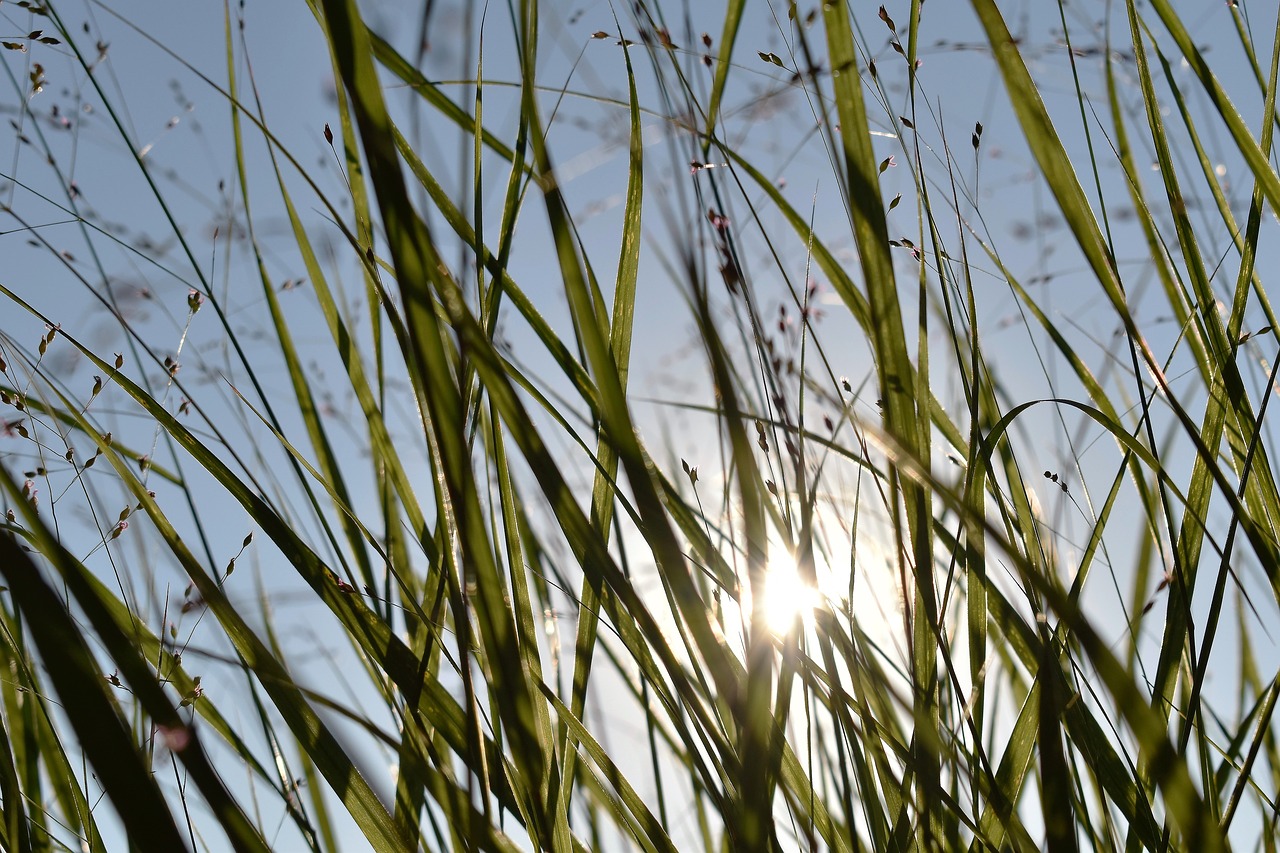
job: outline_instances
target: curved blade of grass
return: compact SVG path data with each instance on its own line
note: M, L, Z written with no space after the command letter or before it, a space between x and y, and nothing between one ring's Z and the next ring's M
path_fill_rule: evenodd
M39 550L57 569L67 587L93 627L96 638L100 640L130 686L132 693L158 728L189 737L186 744L175 751L237 850L268 850L268 845L231 796L212 766L202 745L199 732L184 722L136 643L121 627L108 604L100 598L100 588L91 582L88 569L65 550L37 516L30 514L27 520L39 543ZM37 596L28 600L34 604L40 600Z
M1167 0L1151 0L1150 4L1174 40L1193 73L1200 81L1210 102L1217 111L1263 193L1273 208L1280 207L1280 175L1271 167L1267 155L1215 76L1181 20Z
M1062 619L1066 621L1098 670L1111 696L1137 739L1152 782L1162 789L1169 814L1182 831L1184 843L1196 849L1220 849L1224 838L1206 820L1207 814L1184 762L1169 742L1161 719L1141 698L1129 675L1080 612L1079 606L1044 577L1030 569L1022 575L1033 583ZM1042 402L1052 402L1073 407L1090 417L1147 464L1164 480L1168 475L1146 448L1123 428L1098 410L1075 401L1059 399L1051 401L1032 401L1011 409L989 433L984 444L983 460L989 460L992 447L1021 413ZM1159 837L1143 837L1141 841L1149 846L1159 846ZM959 504L948 493L940 492L953 506ZM984 521L989 529L988 535L1000 536ZM918 477L923 469L914 468Z
M18 607L28 615L27 625L63 707L81 745L112 802L127 832L135 838L148 838L170 850L187 850L187 842L174 821L173 815L137 745L81 633L49 586L42 580L39 567L19 547L12 537L0 535L0 570ZM5 490L23 506L19 490L6 475Z
M286 366L286 370L303 424L326 480L345 505L350 503L348 489L334 450L280 304L278 294L263 260L251 210L249 186L239 111L232 98L232 122L236 164L243 207L255 264L274 333ZM336 310L331 294L323 286L323 279L309 241L302 229L277 165L274 148L268 147L280 191L297 243L323 311L332 329ZM375 580L367 552L360 545L360 535L347 514L339 512L338 521L349 546L349 552L355 559L363 585L373 586ZM232 95L236 94L235 57L232 47L229 10L226 21L228 88ZM350 373L352 360L359 361L357 352L353 346L340 347L350 339L336 335L343 361ZM262 105L250 71L254 100L262 115ZM337 553L343 553L327 525L323 525ZM305 481L301 483L314 507L316 501Z
M646 850L675 852L676 848L660 823L611 758L608 752L597 742L588 729L555 695L544 683L541 687L544 696L555 711L558 722L565 726L568 736L603 770L604 778L600 781L615 795L605 805L616 814L628 816L625 821L632 830L634 840Z
M511 468L508 463L501 424L496 413L490 427L493 464L498 482L502 528L506 534L508 573L518 634L517 651L523 657L531 682L544 694L546 690L541 663L537 628L534 623L534 611L529 594L529 576L520 534L524 519L517 517L519 501L513 485ZM541 784L540 797L554 805L554 843L557 849L565 849L571 840L568 820L570 787L563 777L548 776ZM556 743L547 706L542 702L533 702L533 712L537 736L554 758L552 745ZM560 791L551 791L550 786L560 784Z
M10 744L10 730L0 718L0 795L3 813L3 836L0 842L8 849L29 853L33 849L31 829L28 816L24 807L21 785Z
M366 28L373 55L380 63L426 100L428 104L445 117L455 122L464 132L473 133L476 128L475 118L446 96L417 69L374 31ZM513 150L489 131L482 129L479 135L483 144L506 161L515 162L516 156ZM319 8L318 0L309 0L314 10Z
M609 325L610 347L622 389L626 390L631 348L635 300L642 232L643 171L644 155L638 96L629 48L624 45L623 52L630 101L629 170L623 222L623 236L615 285L612 317ZM598 625L596 614L600 605L600 574L594 571L584 571L579 598L579 614L570 705L572 719L584 717L588 680L594 651L598 642ZM602 434L596 450L597 469L593 483L591 502L591 526L602 542L608 543L614 519L615 484L618 472L618 455ZM561 799L566 803L574 774L572 763L577 752L565 749Z
M195 583L206 603L218 618L229 638L271 696L275 707L368 838L381 849L402 850L405 846L386 810L335 737L311 708L283 666L242 619L223 593L221 588L187 549L176 531L124 460L112 455L111 460L121 478L125 481L145 510L172 553Z
M526 82L523 111L530 128L530 138L536 169L560 263L561 277L600 397L595 410L626 471L646 529L646 537L666 581L671 583L683 624L690 630L702 661L699 671L710 676L721 698L733 708L741 691L738 669L696 588L652 480L652 464L640 447L606 337L608 333L604 318L596 316L596 307L579 262L571 221L557 183L534 101L534 91L528 84L535 61L528 47L522 57ZM611 561L597 539L581 529L576 507L565 505L561 521L570 540L589 538L588 547L600 555L605 573L614 574ZM551 483L546 477L554 476L551 463L532 456L536 476L557 493L564 485ZM627 593L625 580L616 575L612 584L617 591ZM658 650L674 674L670 648ZM497 393L496 375L489 383L491 393ZM526 29L534 24L526 17Z
M490 666L490 686L501 715L525 796L532 798L551 779L550 791L559 792L551 746L538 740L531 680L519 643L505 581L495 561L471 469L470 452L464 442L462 401L444 347L431 286L443 287L445 299L457 299L456 285L447 281L429 233L409 202L382 94L355 3L327 0L323 7L344 83L349 89L400 288L413 348L410 377L425 399L442 479L447 490L454 528L451 532L474 574L478 596L476 616ZM527 828L536 843L549 844L555 836L555 804L543 798L525 801L531 823ZM461 303L444 306L451 315L465 308Z
M187 548L123 458L100 444L102 451L152 519L174 555L193 580L245 660L257 674L291 729L366 833L392 849L400 849L401 842L386 811L327 728L311 710L284 669L238 615L215 582ZM338 616L347 621L351 635L370 645L365 648L394 675L411 653L392 639L386 626L369 620L367 608L357 617L350 599L339 592L319 560L272 510L246 487L161 406L124 376L117 376L118 384L164 426L165 430L243 504L259 527L273 540ZM70 335L62 335L102 370L107 365ZM2 285L4 294L28 310L35 310ZM421 688L405 691L414 698L422 695Z
M834 95L841 127L840 136L846 185L843 189L867 291L869 330L874 354L886 429L925 460L931 448L919 425L931 421L917 386L926 380L917 376L907 349L878 174L862 92L847 3L841 0L823 4ZM912 643L915 735L912 760L916 775L916 805L922 817L919 829L926 847L942 833L936 806L941 795L940 766L932 744L941 727L936 700L938 611L932 571L932 547L930 498L920 482L900 481L891 468L889 482L895 513L900 488L909 539L900 560L910 555L914 563Z
M7 604L0 608L0 661L14 676L2 682L4 718L7 725L6 744L13 756L17 800L11 805L6 799L4 808L23 809L23 802L45 803L44 764L54 800L62 810L69 830L75 834L96 853L103 850L103 842L73 767L60 739L53 736L45 690L36 677L33 665L34 655L26 645L19 613L11 613ZM44 808L27 811L28 822L20 830L28 835L29 847L43 851L52 848ZM82 755L77 766L84 767Z
M707 112L703 146L704 156L710 148L719 119L720 107L732 63L732 53L736 43L746 0L729 0L725 10L723 26Z

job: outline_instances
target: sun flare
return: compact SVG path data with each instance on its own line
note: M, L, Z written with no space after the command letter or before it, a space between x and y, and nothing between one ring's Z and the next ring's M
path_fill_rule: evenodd
M765 609L765 620L772 632L778 635L786 635L799 623L807 630L812 627L814 611L824 601L820 591L804 580L793 557L782 548L770 557L765 583L765 599L762 605Z

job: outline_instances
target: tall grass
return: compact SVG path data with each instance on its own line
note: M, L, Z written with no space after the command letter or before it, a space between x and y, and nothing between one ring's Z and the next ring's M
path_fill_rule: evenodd
M1277 848L1280 514L1269 413L1280 330L1267 294L1267 237L1280 196L1272 145L1280 45L1253 41L1273 23L1234 3L1214 10L1218 42L1206 46L1167 0L1120 4L1095 28L1062 3L1043 39L1007 3L779 6L765 31L747 2L728 0L704 34L691 7L645 2L577 11L535 1L377 18L354 0L310 0L308 26L329 48L335 99L304 136L270 112L261 92L278 73L249 48L255 10L226 5L220 68L205 67L106 5L6 3L5 57L13 104L4 241L28 243L0 277L5 533L1 538L0 843L7 849L265 849L1020 850ZM200 89L191 146L214 141L223 181L170 169L135 123L143 81L117 75L108 29ZM573 172L594 131L613 159L594 188ZM111 178L157 215L163 233L110 206ZM947 68L964 69L989 97L945 98ZM114 155L118 174L85 173L76 152L94 145ZM463 73L450 84L430 64L444 43ZM192 206L201 191L214 197L209 221ZM549 55L580 49L567 74Z

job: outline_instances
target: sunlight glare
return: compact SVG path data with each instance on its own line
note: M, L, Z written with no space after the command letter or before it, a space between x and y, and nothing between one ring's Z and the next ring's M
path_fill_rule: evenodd
M814 611L823 601L819 591L802 579L794 558L784 549L778 549L771 555L766 577L765 618L770 630L776 635L783 636L790 632L799 620L807 631L812 628Z

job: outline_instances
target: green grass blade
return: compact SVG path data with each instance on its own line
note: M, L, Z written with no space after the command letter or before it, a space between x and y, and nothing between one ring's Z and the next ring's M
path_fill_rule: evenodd
M80 743L105 788L127 832L135 838L148 838L170 850L188 850L187 838L181 832L129 728L79 630L49 586L41 579L39 566L19 548L14 538L0 535L0 569L18 606L28 614L28 628ZM14 497L20 493L6 476L6 490Z

